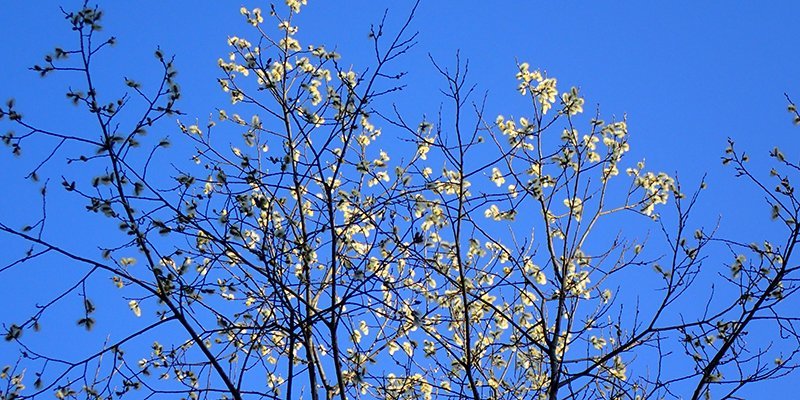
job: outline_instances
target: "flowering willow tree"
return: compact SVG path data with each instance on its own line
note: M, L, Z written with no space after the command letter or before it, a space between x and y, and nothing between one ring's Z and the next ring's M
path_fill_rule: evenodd
M172 59L159 49L155 55L164 72L155 88L125 78L128 94L111 100L94 82L93 57L115 41L99 37L102 12L90 6L65 15L76 33L74 47L59 49L32 69L44 76L72 73L68 98L95 121L79 135L39 128L9 101L0 114L14 130L2 137L16 155L30 143L54 147L28 177L37 180L46 163L58 163L63 145L82 153L65 161L82 169L74 177L62 176L62 187L79 205L121 231L118 236L98 238L99 252L79 253L50 240L44 217L21 229L0 223L0 231L29 243L29 250L0 270L6 275L51 254L84 273L26 320L4 321L5 339L20 349L18 360L5 360L0 397L6 399L53 395L57 398L299 398L314 399L381 398L557 398L615 399L731 397L746 383L783 376L795 368L798 339L793 318L778 306L795 291L790 260L797 236L798 205L787 174L772 172L781 181L777 193L767 189L745 166L746 157L730 147L723 160L765 190L775 217L787 226L786 244L740 244L688 226L698 192L686 196L675 179L626 156L630 149L626 120L584 116L585 102L576 88L561 89L555 79L523 62L516 66L518 100L530 103L525 116L490 115L467 81L467 65L458 60L452 70L433 62L443 79L446 107L434 118L406 116L383 100L399 93L402 75L389 71L416 42L410 27L416 6L395 36L388 36L382 22L370 30L375 58L367 70L347 69L337 53L317 44L299 43L294 18L307 1L287 0L283 7L240 9L252 36L228 38L230 53L219 59L220 86L231 102L203 124L175 108L181 95ZM82 300L74 320L88 331L106 331L108 341L69 360L30 344L57 304L77 295ZM110 286L119 294L101 301L123 303L130 311L130 325L95 318L101 303L91 296ZM721 270L728 289L693 300L702 263L716 281ZM709 262L705 249L715 242L732 250L731 262L721 269ZM776 348L746 342L747 331L757 325L776 338ZM144 135L156 126L180 133L179 144ZM772 155L791 173L799 169L776 149ZM178 117L177 127L161 121ZM645 241L648 231L664 232Z

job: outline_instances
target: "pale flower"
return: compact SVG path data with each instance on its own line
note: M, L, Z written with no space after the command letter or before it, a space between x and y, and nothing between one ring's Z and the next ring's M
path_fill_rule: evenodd
M286 5L295 13L299 13L302 5L307 5L307 0L285 0Z
M492 170L492 174L491 179L493 183L495 183L497 187L501 187L505 182L505 178L501 172L498 168L494 167Z

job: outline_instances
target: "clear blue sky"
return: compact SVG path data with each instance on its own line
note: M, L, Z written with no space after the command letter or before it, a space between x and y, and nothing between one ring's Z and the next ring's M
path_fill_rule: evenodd
M700 210L704 223L713 224L721 215L723 232L743 241L757 240L759 234L769 234L768 210L754 190L731 178L732 172L721 167L719 158L729 136L752 155L754 168L768 174L767 151L779 144L790 158L798 158L800 128L792 128L783 93L787 92L800 102L800 2L652 2L461 1L423 0L412 27L420 33L418 46L399 63L408 73L406 90L394 99L411 114L434 113L442 99L433 88L442 86L428 58L428 53L445 64L451 63L457 49L470 63L472 81L489 93L488 114L521 115L522 104L507 101L515 95L515 61L525 61L559 79L559 87L580 86L590 108L599 103L603 116L627 114L634 158L646 158L651 169L675 172L686 182L695 183L706 172L710 183ZM121 76L142 79L156 71L151 54L157 45L175 56L183 92L182 111L201 120L228 100L217 88L217 58L227 55L226 37L249 32L239 13L240 6L269 8L263 2L180 1L100 1L100 7L106 10L105 31L118 37L120 43L103 57L104 74L122 91ZM59 81L43 80L25 70L56 46L65 46L74 39L57 6L74 9L80 1L9 2L0 14L0 99L14 97L28 119L53 127L81 127L70 115ZM337 49L358 68L368 60L368 30L388 6L390 27L397 26L413 3L408 1L311 1L300 15L301 38ZM0 179L4 190L0 203L0 220L23 223L20 217L37 210L38 203L20 204L18 193L33 194L39 187L21 180L31 159L13 160L7 155L0 156ZM18 282L0 282L0 291L22 295L31 276L22 276ZM0 300L0 322L15 314L13 296ZM79 245L92 237L93 227L81 227L67 239ZM0 365L9 360L9 347L0 345ZM0 236L0 251L18 245ZM786 387L769 387L770 392L792 394Z
M792 146L795 141L782 93L800 94L798 28L800 5L794 2L746 3L712 2L674 2L657 5L646 2L545 2L423 1L413 26L420 33L418 46L401 64L409 73L408 90L394 100L417 114L433 112L441 99L431 88L441 84L428 61L427 52L444 63L451 62L456 49L470 61L473 81L490 94L489 113L521 114L505 105L513 94L515 60L526 61L558 78L561 87L579 86L590 105L600 104L603 115L628 115L634 153L654 168L677 172L689 182L707 171L721 194L716 201L720 211L735 212L736 197L718 161L727 137L732 137L758 161L773 145ZM248 33L238 12L239 5L258 6L259 2L226 3L222 2L101 2L107 13L106 30L120 39L117 47L106 55L109 69L120 68L118 76L145 77L154 72L151 54L156 45L176 55L184 95L182 109L203 119L214 106L226 104L218 89L216 59L227 54L226 36ZM65 110L60 94L46 91L50 82L24 71L59 43L66 44L70 38L57 6L77 6L79 1L16 2L0 16L4 73L0 77L0 97L14 96L26 110L26 116L56 121ZM390 23L398 23L410 6L410 1L313 1L300 15L301 34L315 42L338 47L348 61L359 67L366 62L368 24L377 22L385 9L390 8ZM41 99L41 92L52 94L52 98Z

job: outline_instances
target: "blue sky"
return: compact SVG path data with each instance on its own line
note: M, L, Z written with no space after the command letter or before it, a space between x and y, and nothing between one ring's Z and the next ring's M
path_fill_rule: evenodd
M473 82L489 93L489 113L520 114L507 100L513 96L515 61L526 61L558 78L561 87L579 86L589 105L599 105L604 116L629 117L634 155L645 157L652 168L678 172L685 181L696 180L706 171L720 196L714 200L720 212L735 213L740 195L717 160L730 136L759 161L773 145L792 146L794 141L783 94L800 92L797 68L800 57L795 40L800 29L795 22L800 6L793 2L731 4L726 2L675 2L658 6L643 2L564 3L558 2L481 2L422 1L413 27L420 32L418 46L399 64L409 73L406 92L394 99L414 114L432 113L441 100L431 89L441 84L428 59L428 53L445 64L451 63L456 50L469 59ZM118 47L106 57L108 76L146 77L156 68L150 56L156 45L175 55L185 96L181 108L202 120L213 107L226 104L218 92L216 59L226 54L226 36L248 32L237 11L241 3L140 1L135 3L111 2L102 5L107 12L106 29L120 39ZM55 46L68 40L57 2L16 4L3 14L0 32L5 39L0 46L5 59L0 85L4 97L14 96L21 105L37 104L36 110L27 109L26 115L58 120L59 112L69 111L58 94L44 99L37 95L52 82L23 71ZM401 21L412 2L349 1L313 3L300 14L301 35L339 50L355 66L364 65L369 51L366 32L388 6L390 26ZM80 2L65 2L66 9ZM249 8L260 4L244 2Z
M408 72L407 89L393 99L411 115L434 114L442 99L434 89L442 85L427 56L451 65L456 50L469 61L472 81L489 94L488 114L521 115L524 103L515 101L515 61L526 61L558 78L560 87L579 86L590 110L599 104L603 116L628 116L634 158L646 158L651 169L673 172L691 185L707 172L710 186L698 212L701 223L713 224L722 216L721 232L746 242L771 233L768 210L756 191L731 177L733 172L720 166L720 158L729 136L752 155L754 169L768 175L767 151L778 144L790 158L798 154L798 129L792 127L783 92L800 101L800 51L798 47L800 2L636 2L446 1L428 0L422 2L412 27L420 33L417 47L396 65ZM157 46L175 55L184 97L181 108L189 117L204 120L209 113L228 102L217 86L217 58L227 55L226 37L249 32L239 13L239 6L266 6L259 2L142 1L130 2L106 1L99 4L107 12L105 30L119 38L119 44L102 58L104 77L122 91L121 76L143 79L156 71L152 53ZM65 46L73 39L57 5L70 9L81 5L78 1L14 2L0 14L1 59L0 98L14 97L27 118L49 126L80 129L81 121L73 118L63 96L63 81L44 80L25 70L58 45ZM311 1L298 18L302 38L337 49L358 68L369 60L368 28L389 8L389 28L398 26L413 2L406 1ZM19 202L20 195L32 199L39 187L22 180L32 159L13 160L7 155L0 156L0 177L5 195L0 198L0 220L21 223L25 215L38 211L37 202ZM0 283L0 291L22 295L40 278L24 274L19 281ZM75 226L79 233L64 233L65 239L79 246L96 233L94 226ZM18 311L9 308L14 300L0 299L0 322ZM0 249L9 249L19 244L0 236ZM8 358L8 347L0 345L0 365ZM52 216L69 220L73 216Z

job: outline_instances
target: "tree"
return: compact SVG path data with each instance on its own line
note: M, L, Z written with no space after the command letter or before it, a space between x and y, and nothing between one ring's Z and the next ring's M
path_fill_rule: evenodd
M368 70L347 69L336 52L297 41L293 18L307 1L286 0L286 7L240 9L255 38L230 37L230 56L219 60L220 86L232 103L202 125L176 108L181 95L172 58L159 48L154 55L163 72L155 88L125 77L126 94L115 98L94 84L93 57L115 43L100 33L103 12L89 5L64 15L76 34L73 47L56 50L32 71L69 78L68 99L94 120L80 135L38 128L9 100L0 115L13 130L2 137L17 156L31 143L51 147L28 177L37 182L43 164L62 162L81 168L71 176L61 176L61 186L78 206L101 216L120 233L100 241L98 254L81 254L49 240L46 214L22 229L0 223L0 230L31 245L3 273L53 255L85 273L26 320L5 322L5 339L20 348L19 359L2 370L2 398L23 398L52 393L58 398L180 397L187 398L543 398L732 398L747 384L786 376L796 368L800 339L786 302L796 291L792 253L797 242L799 205L790 180L800 167L774 149L776 189L748 169L746 156L730 143L722 160L764 194L786 242L741 243L692 226L690 216L705 182L688 191L674 178L625 157L630 148L627 121L583 116L585 102L577 89L559 90L556 79L522 62L517 65L518 92L531 106L526 117L492 116L468 79L468 64L458 57L451 68L431 60L445 84L445 106L432 118L411 118L382 100L399 93L404 75L389 71L415 43L412 23L416 6L393 36L379 23L369 32L376 58ZM82 300L77 325L112 334L108 342L73 359L54 357L28 344L59 302L77 295ZM99 305L92 296L110 285L119 289L114 301L126 303L136 326L119 326L95 318ZM179 144L145 134L158 125L181 132ZM752 344L747 337L752 328L770 333L776 346ZM392 154L379 148L383 131L393 131ZM711 249L730 250L729 261L721 266ZM233 144L220 131L242 134ZM179 117L178 127L170 128L166 117ZM662 232L655 238L644 237L650 228ZM81 153L76 157L63 154L66 147ZM790 99L789 111L800 118Z

